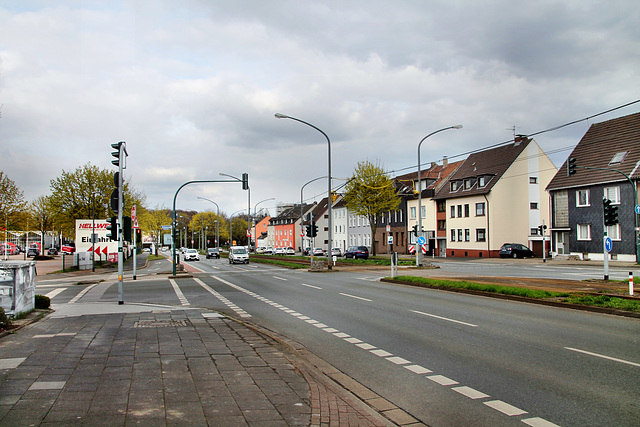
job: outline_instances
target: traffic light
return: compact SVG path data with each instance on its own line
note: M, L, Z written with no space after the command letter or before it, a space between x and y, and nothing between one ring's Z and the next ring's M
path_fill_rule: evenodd
M413 232L415 236L418 236L418 226L417 224L413 226Z
M248 173L243 173L242 176L242 188L243 190L247 190L249 189L248 178Z
M547 228L547 226L545 225L540 225L537 227L540 235L544 235Z
M307 237L313 237L312 234L312 228L310 224L308 225L306 225L306 233L305 233Z
M316 221L312 221L311 226L311 230L312 234L311 237L316 237L318 233L318 228L315 222Z
M603 198L604 212L604 226L611 226L619 223L618 218L618 211L617 213L618 208L617 206L613 206L611 200L607 199L608 198Z
M122 224L123 240L131 243L132 239L132 224L131 217L127 216L123 216L123 226Z
M576 159L571 157L567 159L567 176L571 176L575 174L576 172Z
M118 239L118 231L117 216L114 216L106 219L107 223L106 229L110 232L108 232L106 237L110 240L113 241L117 241Z
M112 159L112 164L116 166L120 166L120 161L125 159L122 158L122 152L124 148L125 150L124 144L126 144L122 141L119 142L110 144L112 145L110 146L117 151L112 152L111 155L117 159L113 160Z

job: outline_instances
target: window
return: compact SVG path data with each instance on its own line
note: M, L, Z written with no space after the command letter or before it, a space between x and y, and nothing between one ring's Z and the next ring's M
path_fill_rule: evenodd
M468 178L464 180L464 189L467 190L471 188L472 187L472 183L471 179Z
M538 203L536 202L531 202L530 205L530 209L533 210L538 210Z
M590 190L586 189L587 190L577 190L576 193L576 205L577 207L581 207L590 206Z
M440 212L446 212L446 201L438 201L437 204L437 211Z
M455 217L455 207L453 204L450 208L450 217L453 218Z
M476 203L476 216L485 216L485 203L483 202L479 203Z
M620 204L620 187L616 186L614 187L606 187L604 190L604 197L610 200L611 200L612 204Z
M421 216L422 218L426 218L426 206L421 206L420 212L421 210Z
M462 217L462 205L457 205L457 217Z
M529 177L529 183L532 184L537 184L538 182L538 181L537 177Z
M613 165L622 163L625 159L629 152L630 151L627 151L623 152L619 152L615 154L609 163L609 165Z
M470 240L470 229L465 229L464 232L464 238L465 242L469 242Z
M446 230L446 220L438 220L438 230Z
M464 217L469 217L470 211L469 204L465 204L464 207Z
M476 229L476 241L479 242L485 242L486 240L486 230L483 228L479 229Z
M457 191L459 187L459 182L457 181L452 181L450 185L450 191L453 192Z
M458 233L458 241L462 241L463 239L463 231L462 229L458 229L457 231Z
M581 240L586 241L591 240L590 231L590 224L578 224L577 227L577 240Z
M451 229L450 236L450 240L453 242L455 242L456 238L456 231L455 229Z
M607 237L611 238L611 240L615 240L617 241L621 240L620 233L620 224L616 224L612 226L606 226Z
M410 210L410 219L416 219L416 207L411 207Z
M479 178L478 176L478 186L480 187L484 187L486 184L486 178L484 176L480 176Z
M530 235L538 235L539 230L537 229L539 228L531 228L530 231Z

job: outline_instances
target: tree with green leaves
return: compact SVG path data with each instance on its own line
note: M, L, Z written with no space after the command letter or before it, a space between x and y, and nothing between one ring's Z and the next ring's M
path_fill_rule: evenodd
M170 210L167 208L156 206L156 208L152 210L142 209L137 209L137 212L140 229L151 238L155 245L156 255L158 254L158 249L162 243L162 234L170 234L170 231L166 231L162 229L162 225L171 225L171 221Z
M29 209L31 217L35 224L35 228L37 228L43 237L48 232L53 231L54 227L53 218L54 216L51 208L50 201L48 196L39 196L30 203Z
M370 224L372 239L372 255L376 256L376 246L374 241L378 224L384 214L397 209L401 201L395 190L393 182L378 163L374 164L368 161L358 162L352 177L346 184L344 197L347 208L350 212L367 218Z
M2 221L1 227L7 227L7 229L14 229L18 227L23 215L27 209L27 204L24 198L24 194L12 180L2 171L0 171L0 221Z
M227 223L221 215L219 216L215 213L211 211L204 211L206 212L198 213L193 216L190 223L190 227L195 230L201 230L205 233L205 237L204 241L205 247L209 246L214 247L214 244L207 245L207 240L215 240L216 221L218 221L219 233L219 239L221 240L228 235L227 227L225 225ZM214 239L208 239L211 235Z
M71 172L63 171L61 176L50 181L51 192L50 199L51 208L54 214L54 223L57 229L62 230L63 235L74 236L75 232L75 219L99 218L104 218L115 215L110 206L110 196L115 187L114 180L114 170L102 169L88 163ZM129 182L124 182L124 194L125 200L124 215L128 217L132 206L142 207L146 196L135 191Z

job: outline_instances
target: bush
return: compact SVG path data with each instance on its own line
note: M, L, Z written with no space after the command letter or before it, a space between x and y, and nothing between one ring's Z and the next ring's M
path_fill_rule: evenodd
M0 307L0 328L5 328L11 325L11 321L6 314L4 310L4 308Z
M50 298L42 295L35 295L35 308L38 309L49 309L50 307Z

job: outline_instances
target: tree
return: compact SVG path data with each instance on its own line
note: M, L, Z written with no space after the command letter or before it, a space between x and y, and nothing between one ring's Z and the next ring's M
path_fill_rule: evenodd
M211 211L204 211L206 212L198 213L193 216L189 226L195 230L200 230L207 235L204 236L204 243L205 247L208 247L207 240L215 240L216 221L218 221L219 228L219 236L221 241L223 234L225 228L224 225L225 223L221 215L220 217L215 213ZM209 236L213 236L213 239L209 239Z
M373 164L367 161L357 163L353 177L348 181L345 187L345 203L349 211L357 215L365 217L369 220L372 238L372 255L376 255L375 237L378 223L384 214L390 211L397 209L400 203L400 198L396 193L395 188L392 181L379 164Z
M73 235L75 231L75 220L92 218L95 213L95 218L104 218L115 215L110 206L110 197L114 187L114 170L102 169L88 163L72 172L63 171L61 176L50 181L51 191L50 201L52 210L55 214L54 219L55 226L68 236ZM145 199L144 195L135 192L129 182L124 182L125 205L123 215L128 216L132 206L136 205L142 207Z
M32 219L35 223L35 227L39 230L43 239L46 232L53 230L53 215L50 202L49 197L45 196L39 196L30 203L30 211ZM43 250L44 246L42 246Z
M26 210L27 204L24 199L24 194L17 186L14 181L9 178L4 172L0 171L0 218L3 227L12 228L16 228Z

